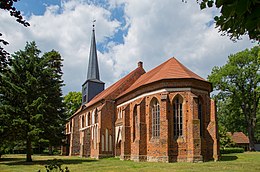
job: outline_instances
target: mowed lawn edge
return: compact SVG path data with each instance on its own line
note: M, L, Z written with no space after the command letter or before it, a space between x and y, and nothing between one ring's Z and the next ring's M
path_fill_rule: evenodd
M226 154L222 155L221 160L217 162L209 161L211 162L195 163L167 163L145 162L122 161L117 158L106 158L97 160L95 159L85 158L74 156L75 157L63 156L55 156L37 155L33 155L33 162L25 162L25 155L19 154L13 154L3 155L0 161L0 172L37 172L39 169L42 172L46 171L44 166L48 163L48 160L61 159L63 163L62 167L64 168L67 166L71 172L98 171L122 171L126 172L137 171L147 171L151 172L164 171L201 171L199 172L208 171L206 172L215 171L260 171L260 152L246 152L244 153L240 153Z

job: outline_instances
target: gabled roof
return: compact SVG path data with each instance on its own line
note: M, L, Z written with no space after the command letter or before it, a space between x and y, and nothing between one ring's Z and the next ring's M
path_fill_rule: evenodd
M89 102L85 105L88 107L104 99L108 99L112 100L114 99L120 94L133 84L139 77L145 73L145 71L142 67L142 65L139 65L140 61L138 64L138 67L130 73L112 85L97 95Z
M121 94L117 97L120 97L144 85L146 85L160 80L169 79L180 79L191 78L204 81L207 81L205 80L196 74L191 71L183 65L177 60L173 57L168 60L160 65L141 76L134 84Z
M248 144L249 142L249 140L247 136L242 132L234 132L231 136L231 138L235 143L240 144Z

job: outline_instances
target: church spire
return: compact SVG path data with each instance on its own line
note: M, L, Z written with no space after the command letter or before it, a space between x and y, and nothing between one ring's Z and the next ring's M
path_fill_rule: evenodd
M87 79L82 86L82 105L86 104L87 103L92 100L95 96L104 90L104 82L100 81L99 70L98 63L96 46L95 35L95 24L94 26L95 19L93 22L93 27L92 34L90 51L89 58L89 63L88 68Z
M95 34L95 24L94 26L95 19L93 22L93 28L92 33L91 44L89 58L89 63L87 77L88 80L100 80L99 71L97 55L96 47Z

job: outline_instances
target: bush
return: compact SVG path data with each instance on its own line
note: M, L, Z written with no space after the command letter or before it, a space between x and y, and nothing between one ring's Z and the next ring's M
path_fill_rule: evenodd
M68 168L69 167L65 167L64 169L61 167L63 163L63 161L59 159L54 159L52 160L48 160L47 165L45 165L45 168L46 172L70 172ZM41 172L41 170L38 170L38 172Z
M222 154L237 153L243 153L244 152L244 148L235 147L233 148L228 148L220 149L220 153Z

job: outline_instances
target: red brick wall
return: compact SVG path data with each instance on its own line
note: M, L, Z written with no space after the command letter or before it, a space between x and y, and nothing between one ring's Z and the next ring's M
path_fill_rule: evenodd
M217 138L217 125L215 109L215 104L210 100L209 93L211 90L211 86L209 83L192 79L186 80L164 80L139 89L116 100L103 100L93 106L89 107L73 117L72 135L70 144L71 148L71 155L78 155L81 151L83 156L89 156L97 158L115 155L120 155L120 159L131 159L137 161L160 161L164 162L187 161L193 162L213 159L217 160L219 156L219 144ZM93 141L91 138L91 127L79 132L79 116L84 113L92 112L96 107L98 110L98 130L97 149L94 149ZM174 138L173 117L173 100L178 95L183 98L183 137ZM152 138L152 117L150 107L150 103L153 98L157 99L160 105L160 138ZM145 96L123 105L119 105L142 94L162 89L163 88L192 88L187 90L181 91L160 92ZM108 129L108 134L112 136L112 146L112 150L106 151L106 145L102 152L102 135L104 135L104 144L106 144L106 129ZM115 145L115 126L122 125L122 138L121 145ZM201 124L198 115L198 102L202 101L203 123ZM134 138L134 124L133 113L135 105L137 109L137 126L135 129L135 141ZM117 113L118 109L123 109L123 119L117 119ZM80 132L82 132L81 137L83 137L84 143L82 147L80 144ZM200 136L200 125L203 126L203 132Z

